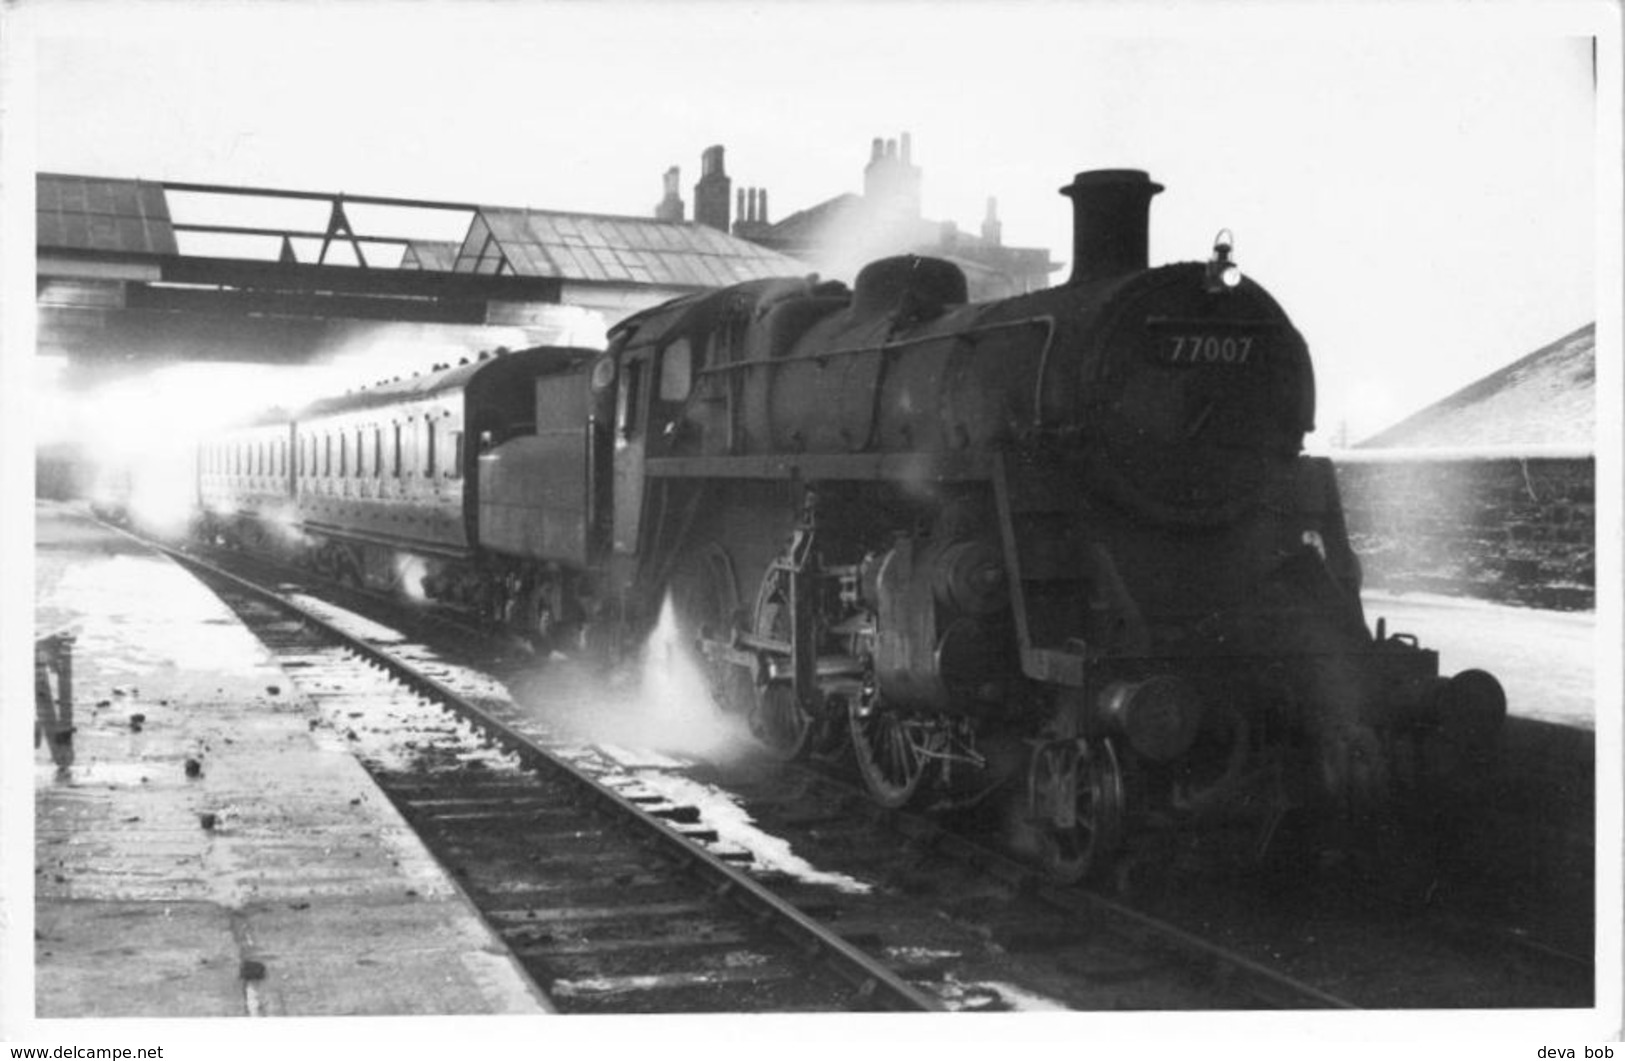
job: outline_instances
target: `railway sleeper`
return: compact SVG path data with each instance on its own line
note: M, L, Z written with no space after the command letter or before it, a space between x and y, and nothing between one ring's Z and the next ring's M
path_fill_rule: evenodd
M784 951L763 940L736 942L705 940L667 940L652 942L649 947L633 949L590 949L574 953L537 956L533 963L546 971L538 979L543 981L578 980L615 976L686 976L701 980L712 977L726 977L742 971L775 967L780 964Z
M674 941L668 936L645 936L619 939L595 940L576 938L554 938L513 945L511 949L522 960L540 959L561 960L576 956L588 956L627 953L640 955L644 952L672 947ZM720 948L738 948L749 944L753 937L719 922L716 928L692 942L691 946L712 946Z
M714 915L718 909L715 902L708 900L677 900L606 906L568 906L490 910L485 913L503 935L531 926L551 924L574 924L598 922L627 922L688 917L705 917Z
M737 971L728 977L706 976L623 977L559 982L545 988L562 1011L576 1013L758 1012L762 1011L824 1013L848 1010L854 992L808 978L804 970L793 967Z

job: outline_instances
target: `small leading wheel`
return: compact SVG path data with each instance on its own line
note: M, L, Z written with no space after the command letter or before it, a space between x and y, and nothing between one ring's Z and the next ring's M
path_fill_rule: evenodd
M1125 797L1122 770L1114 748L1109 739L1092 739L1073 742L1053 742L1036 749L1029 773L1031 805L1038 811L1038 852L1042 865L1050 875L1069 884L1104 872L1122 841Z
M900 808L909 803L917 793L929 762L927 750L920 742L921 734L916 726L894 712L862 708L854 702L848 712L852 745L860 773L870 794L879 805L888 808Z
M806 711L800 702L788 675L769 673L758 677L750 719L750 730L774 756L787 761L805 759L820 744L825 725ZM753 615L752 630L757 636L786 644L792 640L792 614L790 594L790 572L776 566L770 566L759 589Z

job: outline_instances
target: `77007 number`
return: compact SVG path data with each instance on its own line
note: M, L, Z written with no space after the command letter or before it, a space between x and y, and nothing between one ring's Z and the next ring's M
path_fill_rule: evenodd
M1177 365L1216 364L1241 365L1252 363L1254 336L1223 336L1191 334L1166 336L1164 354L1167 363Z

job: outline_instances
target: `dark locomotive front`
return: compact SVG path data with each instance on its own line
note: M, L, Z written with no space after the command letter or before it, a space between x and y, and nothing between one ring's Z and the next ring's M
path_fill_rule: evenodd
M645 610L669 586L706 657L720 701L745 711L767 744L792 757L848 739L874 798L887 804L1003 793L1018 827L1057 874L1076 876L1104 864L1134 822L1246 819L1267 833L1287 810L1312 803L1362 815L1425 779L1427 762L1491 744L1505 701L1488 674L1438 679L1436 653L1367 631L1330 462L1300 454L1313 418L1313 377L1305 343L1274 299L1238 272L1223 241L1208 262L1146 267L1146 217L1157 186L1138 170L1083 173L1065 191L1076 203L1075 273L1066 285L999 302L966 305L964 277L950 262L905 256L871 264L848 290L808 280L764 282L682 300L620 325L593 382L605 408L616 403L613 583Z

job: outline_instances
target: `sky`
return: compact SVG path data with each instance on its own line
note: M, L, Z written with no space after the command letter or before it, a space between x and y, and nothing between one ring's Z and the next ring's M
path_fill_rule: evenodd
M1534 22L1503 4L1392 9L1279 3L1209 9L1072 3L662 4L599 3L64 4L20 0L11 7L32 33L36 167L53 172L297 188L635 215L651 213L665 168L679 164L689 208L703 148L723 143L734 184L767 188L773 220L843 192L860 191L871 138L911 133L927 216L977 231L988 196L998 197L1006 242L1070 257L1070 211L1056 189L1085 168L1143 168L1168 188L1152 206L1152 262L1205 258L1219 229L1233 230L1239 265L1280 299L1310 343L1320 383L1319 439L1364 437L1596 318L1595 86L1586 7L1549 7Z

